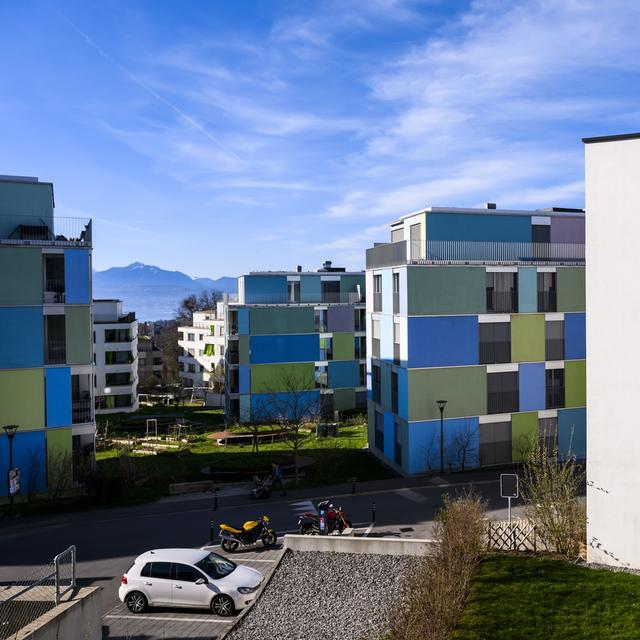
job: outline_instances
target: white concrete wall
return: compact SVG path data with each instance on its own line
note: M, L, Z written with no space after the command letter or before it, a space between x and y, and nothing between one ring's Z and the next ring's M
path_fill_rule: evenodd
M586 143L586 306L587 328L587 461L588 561L640 568L640 475L638 468L640 457L640 428L637 423L640 382L638 367L640 360L640 288L637 283L637 271L640 259L640 139Z

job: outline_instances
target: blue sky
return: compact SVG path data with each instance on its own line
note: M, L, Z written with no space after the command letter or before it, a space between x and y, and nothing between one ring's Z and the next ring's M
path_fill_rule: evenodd
M365 247L388 238L387 225L393 218L429 205L479 206L487 200L508 207L584 206L582 136L640 130L640 4L634 0L464 1L448 0L237 1L8 1L0 2L0 173L34 175L54 182L58 216L92 216L95 227L94 267L99 269L140 261L201 276L237 275L253 269L316 268L327 258L351 268L363 268Z

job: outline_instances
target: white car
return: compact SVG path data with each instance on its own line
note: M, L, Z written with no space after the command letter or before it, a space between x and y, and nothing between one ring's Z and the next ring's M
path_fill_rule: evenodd
M227 616L251 604L264 578L260 572L246 566L238 565L219 555L206 550L184 549L156 549L140 555L122 577L119 593L120 600L134 613L141 613L149 606L205 608L221 616Z

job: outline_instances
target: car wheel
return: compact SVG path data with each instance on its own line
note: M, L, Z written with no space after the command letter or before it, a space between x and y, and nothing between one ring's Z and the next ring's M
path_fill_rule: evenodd
M231 597L225 594L220 594L213 599L211 603L211 609L214 614L225 617L233 614L235 610L235 606Z
M233 553L238 547L239 546L239 542L234 540L223 539L221 543L221 545L222 549L229 553Z
M125 602L128 609L133 613L138 614L144 612L148 605L147 599L144 594L138 591L133 591L126 596Z
M270 531L262 536L262 542L265 547L271 547L275 545L277 541L277 535L274 531Z
M315 533L313 525L310 523L306 523L302 525L300 532L303 535L314 535Z

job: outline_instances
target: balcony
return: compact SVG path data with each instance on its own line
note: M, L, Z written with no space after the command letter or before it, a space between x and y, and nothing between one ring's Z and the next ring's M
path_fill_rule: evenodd
M538 305L538 312L557 312L557 296L555 290L549 290L545 291L537 291Z
M46 356L46 364L65 364L66 360L66 340L50 340L47 341L45 354Z
M231 365L238 365L239 363L239 351L235 350L228 350L226 356L227 363Z
M492 364L507 363L511 362L511 341L492 341L490 342L480 341L479 346L479 359L480 364Z
M517 291L495 291L487 288L486 293L486 307L488 313L516 313L518 310L518 296Z
M257 305L261 304L270 305L286 305L313 304L365 304L364 282L363 281L361 292L332 292L328 291L313 293L305 293L300 296L292 299L284 295L270 294L262 294L252 293L243 304L250 305Z
M43 299L43 303L48 304L65 303L65 284L64 280L58 279L51 279L47 278L44 283Z
M56 217L44 217L16 215L0 215L0 244L17 245L38 245L45 244L57 246L77 246L92 247L92 219L82 218Z
M440 240L414 241L407 240L393 243L379 244L366 251L366 268L370 269L409 264L474 264L497 265L507 264L524 265L564 265L583 266L585 262L585 244L516 242L485 242Z
M72 405L72 424L80 424L93 422L92 413L91 398L80 400L73 400Z

